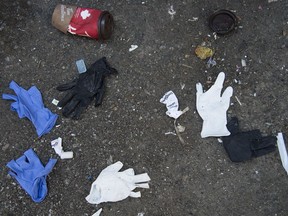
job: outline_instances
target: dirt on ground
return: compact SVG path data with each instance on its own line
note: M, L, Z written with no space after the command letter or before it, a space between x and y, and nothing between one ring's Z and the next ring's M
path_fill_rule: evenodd
M176 1L116 0L79 1L31 0L1 0L0 5L0 93L12 93L8 84L13 80L26 89L34 85L40 90L46 107L59 116L55 127L47 134L39 138L32 123L27 119L20 119L16 112L10 111L10 101L0 100L0 216L38 215L61 216L91 215L99 209L103 208L102 216L160 216L164 215L225 216L286 216L288 212L288 176L282 165L278 151L240 163L235 163L230 160L219 139L212 137L203 139L200 135L203 122L196 109L196 83L201 82L206 90L213 84L219 72L223 71L226 75L224 87L232 86L234 91L227 114L229 118L237 115L242 130L259 129L263 135L277 135L278 131L288 134L288 113L287 109L288 93L288 53L288 0L225 1L193 0ZM54 98L60 100L65 94L57 91L56 87L77 77L76 60L83 59L88 67L103 55L119 73L105 79L106 91L102 105L98 107L91 105L85 110L79 121L62 117L61 110L51 103ZM147 172L151 178L150 189L140 189L142 198L130 198L114 203L89 204L85 199L93 182L104 168L116 161L121 161L125 168L134 168L137 174ZM103 41L63 33L51 25L52 12L58 3L108 10L115 18L115 29L111 38ZM59 160L47 178L48 194L42 203L34 203L30 197L8 173L7 162L20 157L29 148L33 149L45 165L51 157ZM228 35L216 36L208 25L208 17L219 8L233 11L239 19L238 27ZM170 89L178 98L180 109L190 109L177 120L186 130L180 134L186 143L181 143L178 137L166 132L175 132L173 120L166 115L166 107L158 101ZM49 143L57 137L62 137L64 150L74 151L74 159L61 160ZM195 48L202 44L214 50L215 67L207 67L207 60L201 60L195 54ZM139 45L136 50L129 52L130 45ZM246 66L241 65L241 60L245 60Z

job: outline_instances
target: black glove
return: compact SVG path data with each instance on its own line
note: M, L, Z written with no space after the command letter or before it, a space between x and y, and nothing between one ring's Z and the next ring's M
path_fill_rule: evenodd
M253 157L258 157L269 153L275 151L276 147L277 140L275 136L270 136L262 137L260 130L255 130L244 132L240 132L239 129L238 118L234 117L227 123L227 127L231 134L231 135L226 137L222 137L224 147L231 161L235 162L239 162L247 160Z
M68 117L72 113L72 119L78 119L83 111L92 102L95 97L95 106L101 105L104 93L104 77L117 72L117 70L109 66L107 62L105 56L95 62L85 73L81 73L78 78L74 80L70 83L64 84L57 87L57 90L62 91L71 90L58 104L59 107L64 107L62 112L63 116Z

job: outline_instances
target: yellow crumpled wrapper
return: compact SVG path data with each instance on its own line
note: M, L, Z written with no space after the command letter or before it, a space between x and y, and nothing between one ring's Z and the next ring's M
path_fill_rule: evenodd
M204 60L212 56L213 54L213 50L207 47L201 46L197 46L195 50L195 53L197 56L198 57L203 60Z

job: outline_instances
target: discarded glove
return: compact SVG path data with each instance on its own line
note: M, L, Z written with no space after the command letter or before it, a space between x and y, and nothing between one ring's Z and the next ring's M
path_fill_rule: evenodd
M120 172L119 171L124 165L119 161L104 169L93 183L89 194L86 198L87 201L92 204L99 204L103 202L114 202L122 200L128 197L128 196L136 198L141 197L141 192L132 192L136 187L145 188L149 188L148 181L150 181L150 178L147 173L140 174L135 176L134 169L130 168Z
M257 157L273 152L276 148L276 144L277 140L275 136L268 136L262 137L260 130L253 130L244 132L240 132L239 129L238 118L234 117L228 122L227 126L231 134L230 136L222 137L224 147L231 161L235 162L239 162L251 159L253 157Z
M46 177L51 171L57 161L56 159L50 159L46 166L44 167L35 152L31 148L25 152L23 156L22 156L16 160L11 160L7 165L8 168L10 168L9 174L16 179L21 186L31 197L34 202L39 202L43 201L47 194L48 189L47 188Z
M197 93L196 94L196 107L198 112L200 116L203 120L201 135L202 138L209 137L213 137L226 136L231 135L226 126L227 122L226 115L226 111L228 110L230 103L230 98L234 92L231 86L227 87L221 97L221 91L223 87L225 76L224 72L220 72L214 84L207 92L203 93L203 88L201 83L197 83L196 86Z
M17 95L7 94L3 94L1 98L8 100L12 100L16 101L11 104L11 110L18 113L19 118L23 118L26 117L32 122L36 129L37 133L39 137L47 133L52 129L55 124L58 117L57 115L52 113L49 109L44 107L41 94L39 90L33 85L28 91L19 86L16 82L12 81L9 86Z
M79 74L79 77L70 83L64 84L57 87L57 90L62 91L71 90L58 104L59 107L63 107L63 113L62 111L63 116L68 117L71 113L73 119L79 119L80 116L84 109L86 109L91 102L92 102L95 97L95 106L101 105L104 93L104 78L109 75L117 72L117 70L109 66L108 62L107 62L105 56L95 62L88 70L84 73Z

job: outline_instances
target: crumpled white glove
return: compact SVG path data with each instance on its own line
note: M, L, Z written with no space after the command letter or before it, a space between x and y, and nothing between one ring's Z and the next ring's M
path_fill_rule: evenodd
M59 155L61 159L69 159L73 158L73 153L72 151L66 152L63 151L62 142L62 138L60 137L56 139L52 141L51 140L51 145L53 149L54 147L55 152Z
M132 192L136 187L145 188L149 188L148 181L151 180L147 173L140 174L135 176L134 169L130 168L120 172L119 171L124 165L119 161L111 165L110 165L103 170L101 172L97 178L92 184L89 195L86 198L87 201L92 204L99 204L103 202L114 202L122 200L128 197L128 196L136 198L141 197L141 192Z
M230 134L226 126L227 122L226 111L228 110L230 103L230 99L233 93L233 89L231 86L227 87L221 97L221 93L223 86L225 76L224 72L220 72L213 86L207 91L203 94L203 88L201 83L197 83L196 86L197 93L196 94L196 107L199 114L203 120L201 135L202 138L208 137L212 137L229 136Z
M169 91L164 94L164 95L160 100L161 103L165 104L167 109L166 114L167 115L172 118L176 119L183 114L183 111L179 110L181 111L177 110L179 109L179 105L178 100L176 96L173 91Z

